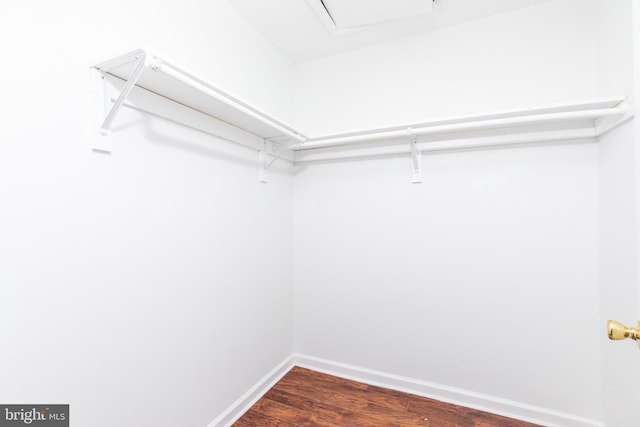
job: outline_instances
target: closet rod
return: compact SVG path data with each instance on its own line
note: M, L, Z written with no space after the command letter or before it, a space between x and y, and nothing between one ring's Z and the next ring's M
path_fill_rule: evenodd
M587 139L593 139L598 137L598 132L593 128L585 128L535 133L513 134L481 137L477 138L465 138L441 141L417 143L417 148L420 153L466 149L479 149L509 145L521 145L539 143L546 143L574 141L583 141ZM369 147L362 150L354 149L346 151L328 152L301 151L297 152L296 164L312 163L326 161L362 158L386 157L404 155L411 152L411 147L406 144L381 147Z
M198 78L183 71L159 58L154 57L150 66L152 70L161 72L181 82L186 85L202 92L222 103L249 116L274 129L290 137L299 142L303 142L307 140L305 136L298 133L279 122L264 115L260 112L241 101L227 94L222 93Z
M466 122L410 128L402 130L384 131L366 134L320 139L310 140L290 146L292 150L304 150L368 142L378 140L402 138L407 136L409 131L415 135L425 135L500 128L526 125L531 124L538 124L576 120L596 119L600 117L624 115L625 107L613 107L609 108L576 111L538 114L514 117Z

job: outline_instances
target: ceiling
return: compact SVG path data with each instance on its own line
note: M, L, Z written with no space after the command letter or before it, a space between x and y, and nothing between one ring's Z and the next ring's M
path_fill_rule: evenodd
M342 30L331 28L330 19L317 12L323 8L320 0L230 0L234 7L280 50L294 62L300 62L353 49L399 37L406 36L500 13L549 0L436 0L431 13L390 21L354 30Z

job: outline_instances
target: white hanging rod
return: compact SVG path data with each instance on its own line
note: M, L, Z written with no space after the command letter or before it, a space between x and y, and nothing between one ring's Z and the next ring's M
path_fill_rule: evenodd
M455 150L464 149L477 149L510 145L523 145L537 143L549 143L565 141L575 141L598 138L598 132L593 128L584 128L582 129L575 129L552 131L537 133L512 134L506 135L488 136L477 138L466 138L433 142L418 142L415 147L419 153ZM339 151L319 152L310 150L297 152L296 164L302 164L326 161L362 158L387 157L411 153L411 146L407 144L381 147L356 148L346 151Z
M574 120L585 120L608 116L619 116L625 114L625 107L616 107L575 111L528 115L513 117L447 124L417 127L411 128L411 132L416 135L425 135L466 131L493 129L526 125L558 122ZM289 147L294 150L303 150L330 147L389 139L406 138L407 129L388 131L381 131L365 134L309 140L305 142L295 144Z
M222 93L211 85L159 58L154 56L151 61L149 68L155 71L161 72L195 89L204 93L222 103L253 118L270 127L300 142L305 142L307 138L284 124L267 117L257 110L243 102L227 94Z

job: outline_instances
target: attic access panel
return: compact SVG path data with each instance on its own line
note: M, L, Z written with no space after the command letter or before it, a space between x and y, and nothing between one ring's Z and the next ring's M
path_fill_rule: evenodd
M428 13L432 11L433 0L316 0L321 2L324 8L337 28L342 29L354 28L372 25Z

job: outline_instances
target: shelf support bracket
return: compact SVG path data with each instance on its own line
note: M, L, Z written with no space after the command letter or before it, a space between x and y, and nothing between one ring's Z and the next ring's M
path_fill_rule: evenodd
M413 134L413 130L411 127L407 129L407 133L409 137L410 145L411 156L412 178L412 183L422 183L421 157L422 157L421 152L417 147L417 135Z
M259 174L259 182L264 183L268 182L267 176L268 172L271 167L276 161L280 159L279 150L279 145L271 141L265 139L263 145L263 149L259 153L259 163L260 167ZM271 151L271 158L269 161L269 151Z
M111 126L117 114L132 90L141 74L144 68L146 60L146 53L140 53L137 58L135 66L125 85L105 119L101 126L100 125L99 133L104 136L108 136L111 132Z
M107 94L108 89L106 80L104 74L98 69L90 68L91 86L91 90L92 102L91 109L92 124L90 129L89 138L92 150L105 153L111 153L111 145L109 139L100 135L98 131L103 120L107 116L109 100Z

